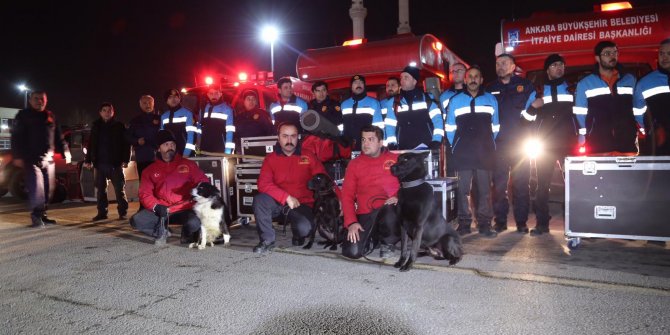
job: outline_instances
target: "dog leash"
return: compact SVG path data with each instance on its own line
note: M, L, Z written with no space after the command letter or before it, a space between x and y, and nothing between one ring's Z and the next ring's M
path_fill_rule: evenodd
M286 233L286 226L289 225L288 219L288 215L290 211L291 210L289 206L284 206L283 205L281 214L285 215L284 216L283 234L285 237Z

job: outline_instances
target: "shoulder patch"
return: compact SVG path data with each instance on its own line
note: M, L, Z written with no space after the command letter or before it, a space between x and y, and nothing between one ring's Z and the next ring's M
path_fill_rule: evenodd
M299 164L301 165L310 164L310 160L309 156L303 155L300 156Z
M253 119L256 120L260 119L259 118L259 114L257 113L256 113L253 115Z
M339 106L335 106L335 110L339 112L340 110L341 112L341 107Z
M391 166L395 164L396 162L393 160L386 160L384 163L384 170L390 170Z
M327 112L328 109L327 106L323 105L325 106L322 106L321 112L325 112L323 113Z
M190 170L188 165L184 164L180 164L177 169L178 173L189 173Z
M524 91L524 86L522 85L518 85L516 88L517 92L520 93Z

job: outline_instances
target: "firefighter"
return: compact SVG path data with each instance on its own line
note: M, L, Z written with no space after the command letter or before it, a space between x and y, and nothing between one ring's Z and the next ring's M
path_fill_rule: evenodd
M389 148L402 150L413 149L421 144L427 145L430 149L438 150L444 136L444 121L440 110L433 97L423 91L417 84L420 80L420 71L417 67L406 66L400 76L400 92L394 99L387 101L387 115L385 119L387 142Z
M534 236L549 232L549 222L551 218L548 206L550 184L556 162L562 162L565 157L574 153L577 146L577 130L576 121L571 110L574 104L573 96L568 90L568 85L564 79L565 65L564 58L557 54L552 54L545 59L544 68L547 76L546 81L541 89L531 93L522 114L526 118L534 121L533 127L535 138L542 145L543 150L536 159L537 183L535 205L536 227L529 233Z
M477 218L479 234L488 238L495 238L497 234L491 227L492 212L490 194L492 171L495 165L495 139L500 128L498 116L498 105L495 97L481 89L483 78L479 67L473 66L466 71L465 78L466 90L451 97L447 111L447 118L445 127L447 136L450 143L455 143L452 147L452 162L458 178L457 200L458 206L458 231L461 236L471 233L472 216L469 206L468 197L473 187L476 187L477 205Z
M235 131L234 136L236 145L235 150L241 155L241 139L248 137L269 136L274 134L274 128L269 114L264 110L259 107L257 92L250 89L243 92L242 97L243 98L242 105L236 110L234 118Z
M165 99L169 109L161 115L161 129L170 130L175 137L177 146L177 152L184 157L190 157L195 150L195 135L197 132L197 128L194 124L193 115L191 111L181 105L181 93L176 89L169 89L165 94Z
M344 227L347 231L347 237L342 246L342 253L345 257L357 259L366 255L373 251L374 245L380 242L380 257L389 258L392 253L391 246L398 242L400 237L399 226L396 219L395 206L398 200L397 195L400 185L397 177L391 174L390 167L397 162L398 154L389 152L383 145L384 134L381 128L369 125L361 129L362 154L351 161L346 171L342 193L342 209L344 217Z
M143 170L155 160L157 146L155 142L157 134L160 128L161 123L160 116L154 112L154 98L150 95L144 95L139 99L140 110L140 114L134 117L130 122L128 130L126 133L126 139L134 148L137 171L138 176L141 178Z
M288 122L295 124L302 134L302 128L300 125L300 115L308 109L307 103L302 99L294 95L291 79L288 77L283 77L276 83L279 91L278 100L270 105L270 112L273 124L277 125Z
M580 80L576 88L573 112L576 116L579 124L579 142L586 145L587 153L625 152L634 153L638 151L636 146L637 128L636 121L644 129L642 114L634 116L633 107L633 91L636 81L634 75L623 72L623 68L618 62L619 51L616 44L611 41L600 41L594 48L596 62L594 72Z
M382 127L384 122L382 116L379 102L375 99L367 95L367 91L365 79L362 75L355 75L350 79L351 93L351 97L342 102L343 128L343 135L346 140L352 144L352 150L361 151L360 136L360 130L364 127L371 125Z
M68 165L72 159L68 146L61 133L60 128L56 122L54 113L46 109L47 101L47 94L43 91L32 91L29 96L29 108L21 110L16 114L11 134L12 161L15 166L23 169L25 185L28 195L28 204L31 211L31 228L43 228L47 224L56 224L56 221L47 217L47 205L55 189L55 165L53 157L54 153L58 152L63 154Z
M278 142L274 152L266 156L263 162L258 180L258 192L253 201L253 209L260 241L252 250L256 253L265 253L271 251L275 246L275 232L271 221L284 212L290 223L293 236L291 243L295 246L304 244L305 239L314 227L314 217L312 207L314 202L313 193L307 187L308 182L315 174L326 172L323 166L315 156L308 152L302 152L298 142L298 126L290 122L278 124Z
M511 183L514 209L514 216L518 233L525 234L529 232L527 224L530 202L529 186L530 178L530 163L522 149L524 142L529 139L530 121L522 117L521 113L524 109L529 96L534 90L534 86L530 81L519 76L515 75L516 65L513 56L506 54L502 54L496 57L496 72L498 79L487 87L487 91L495 96L498 102L500 130L496 140L496 162L493 177L494 190L493 197L493 207L495 218L495 231L501 232L507 229L507 218L509 210L508 185L511 177Z
M387 80L385 85L386 97L380 100L380 105L381 109L382 117L385 118L387 113L387 107L389 100L393 100L395 96L399 93L400 89L400 79L397 77L389 77Z
M130 222L131 226L143 233L155 238L154 243L159 246L166 244L169 232L165 224L170 222L182 225L180 242L184 244L196 241L201 223L193 210L193 204L191 191L201 182L209 182L209 180L196 164L176 152L176 139L169 130L160 130L157 135L158 154L154 162L144 170L139 189L139 198L143 209L131 217Z
M670 134L670 90L668 87L670 84L670 38L662 41L659 46L658 63L658 69L650 73L641 79L636 85L634 95L634 114L637 116L647 114L645 121L649 122L645 127L649 133L646 141L647 143L643 154L662 156L670 156L670 142L668 138Z
M343 129L342 120L342 113L339 102L336 101L330 98L328 94L328 85L322 81L317 81L312 86L312 91L315 98L309 102L309 109L319 112L320 115L325 118L338 128L341 133Z
M115 114L114 108L111 103L103 103L99 109L100 118L93 122L85 158L84 167L88 169L94 167L95 185L97 192L97 214L91 221L106 220L108 216L107 180L111 180L115 193L119 220L125 220L127 215L128 203L125 191L125 177L122 169L127 167L130 160L130 145L123 139L126 132L124 124L114 118Z
M232 154L235 149L234 134L236 130L234 120L233 111L229 104L224 101L220 87L212 84L207 91L207 97L208 101L205 107L200 112L199 118L198 137L199 146L202 151Z

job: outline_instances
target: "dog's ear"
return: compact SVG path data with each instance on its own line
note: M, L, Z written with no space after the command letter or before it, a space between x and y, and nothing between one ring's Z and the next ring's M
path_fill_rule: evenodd
M421 152L419 155L421 159L421 160L425 160L427 159L429 154L431 153L427 151L425 152Z

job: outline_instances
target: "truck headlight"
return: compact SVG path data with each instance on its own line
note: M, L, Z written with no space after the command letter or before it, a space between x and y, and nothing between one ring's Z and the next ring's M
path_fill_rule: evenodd
M531 138L525 141L523 148L525 155L531 159L535 159L542 154L542 153L544 149L543 143L539 140L535 138Z

